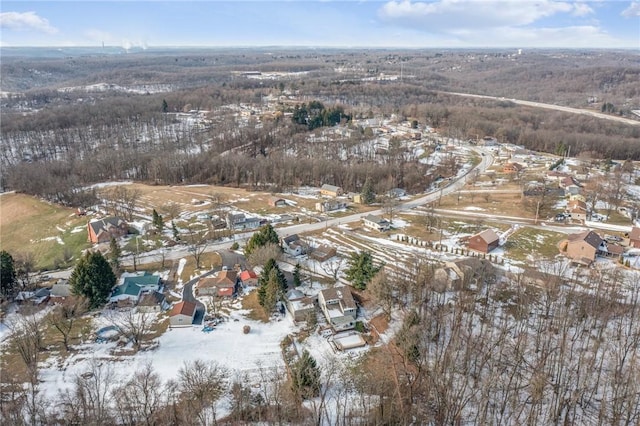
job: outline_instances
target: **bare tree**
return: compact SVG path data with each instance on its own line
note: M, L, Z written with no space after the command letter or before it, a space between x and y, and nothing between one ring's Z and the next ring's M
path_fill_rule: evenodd
M49 323L62 335L62 341L66 351L70 351L69 342L69 337L74 325L79 318L88 310L88 301L82 297L71 297L66 299L63 303L55 307L53 311L49 314L48 319Z
M187 227L188 233L188 240L189 246L188 250L192 255L196 264L196 269L200 269L201 265L200 263L203 255L206 251L208 247L208 241L206 237L208 231L196 230L193 224Z
M394 298L393 285L389 276L385 268L384 268L375 275L367 287L369 291L378 304L382 309L387 318L389 319L395 303Z
M251 252L247 258L248 263L254 267L259 266L265 265L268 260L273 259L277 261L282 257L282 250L280 246L276 244L269 242L262 246L257 247Z
M152 426L158 424L160 420L158 415L165 402L165 394L160 377L154 370L150 362L147 362L140 370L136 371L132 378L122 385L116 388L113 393L115 401L116 410L121 423L124 424Z
M227 384L228 374L226 370L214 362L206 362L201 360L197 360L192 362L185 362L178 372L178 383L182 399L189 411L195 415L201 425L205 425L215 423L216 419L216 415L215 404L224 393L227 388Z
M154 315L149 313L138 313L132 308L123 312L115 311L110 311L109 316L109 320L117 329L119 333L130 341L131 341L135 349L139 349L141 344L145 339L145 337L149 334L154 323Z
M346 264L346 259L340 256L336 255L336 256L320 264L323 271L329 275L337 282L339 274Z

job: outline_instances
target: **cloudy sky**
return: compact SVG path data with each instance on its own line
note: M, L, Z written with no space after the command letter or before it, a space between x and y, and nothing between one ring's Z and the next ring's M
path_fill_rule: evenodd
M223 1L59 1L45 0L41 1L2 1L0 8L0 43L4 46L98 46L102 44L114 46L319 46L342 47L512 47L640 48L640 0L627 1L609 0L496 0L404 0L382 1L353 0Z

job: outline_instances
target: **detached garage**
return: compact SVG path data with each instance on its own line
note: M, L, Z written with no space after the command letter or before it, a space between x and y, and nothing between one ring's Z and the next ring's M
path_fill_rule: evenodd
M196 304L192 302L186 301L182 301L175 304L172 309L170 315L170 327L190 326L192 325L196 310Z

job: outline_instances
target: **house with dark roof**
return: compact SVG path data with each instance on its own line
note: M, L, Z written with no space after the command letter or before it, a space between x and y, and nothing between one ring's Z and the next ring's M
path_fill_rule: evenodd
M333 329L337 331L341 331L351 329L355 327L355 323L357 312L357 308L349 287L343 286L341 287L335 287L323 290L318 293L318 303L327 320Z
M170 326L173 327L187 326L191 326L196 312L196 303L187 301L182 301L175 304L172 309L170 313Z
M564 254L571 259L573 262L585 265L589 265L594 262L603 241L599 235L593 231L588 230L579 233L571 234L564 240L559 243L560 252Z
M335 256L336 256L337 252L336 248L331 246L325 245L320 245L314 248L311 252L309 256L316 261L323 262Z
M483 231L470 237L467 244L469 249L472 250L483 253L488 253L493 250L499 246L499 237L493 229L487 229Z
M50 296L53 301L60 301L72 295L72 290L68 280L64 279L60 279L54 284L50 290Z
M162 293L157 291L143 293L139 299L138 303L136 307L137 312L142 313L158 313L163 311L169 308L169 304L167 302L165 297Z
M282 238L282 244L284 251L288 254L292 256L297 256L302 255L307 253L308 249L308 244L301 240L297 234L293 234L286 237Z
M87 226L88 230L88 241L94 244L108 242L113 238L118 238L128 234L128 225L122 218L116 217L109 217L100 219L89 222Z
M387 231L390 229L391 223L387 220L380 216L370 214L363 218L363 225L368 228L375 230L379 232Z
M115 303L124 304L128 303L132 305L137 304L140 298L143 293L159 291L161 284L161 279L159 275L153 275L147 272L143 272L138 274L132 275L128 274L123 276L122 283L114 288L111 295L110 300L111 303Z
M242 213L231 213L231 212L227 214L226 220L227 226L231 230L238 230L253 229L258 228L261 224L261 219L254 217L248 217Z

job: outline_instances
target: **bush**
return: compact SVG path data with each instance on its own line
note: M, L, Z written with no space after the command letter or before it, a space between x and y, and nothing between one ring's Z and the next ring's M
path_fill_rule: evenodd
M362 333L366 332L365 331L365 328L363 323L361 321L357 321L354 328L357 332Z
M238 242L234 242L231 246L231 250L235 250L234 251L239 249L239 245Z

